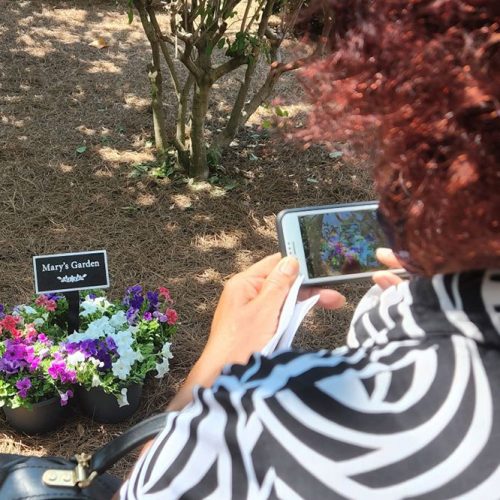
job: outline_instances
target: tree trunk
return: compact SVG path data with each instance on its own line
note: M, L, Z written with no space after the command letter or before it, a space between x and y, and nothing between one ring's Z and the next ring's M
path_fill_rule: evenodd
M208 100L210 88L209 84L205 82L200 82L195 85L192 107L191 148L191 165L189 171L189 176L198 179L207 179L209 175L209 171L207 161L205 134L205 121L208 108Z
M151 102L152 108L155 139L155 146L159 154L163 155L167 148L167 136L165 124L165 116L162 101L162 78L160 70L152 65L149 68L149 78L151 86Z
M161 69L160 46L157 36L149 20L144 4L139 1L134 1L134 4L138 10L143 28L146 34L152 50L152 62L148 66L148 74L151 86L151 91L153 120L155 139L155 145L160 155L164 154L167 148L168 143L166 130L162 96L162 78Z

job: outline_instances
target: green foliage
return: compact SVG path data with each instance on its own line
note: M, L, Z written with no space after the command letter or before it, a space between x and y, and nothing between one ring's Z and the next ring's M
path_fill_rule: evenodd
M220 150L216 145L211 145L207 150L207 162L209 167L212 171L217 167L220 165L221 157L222 159L222 154Z
M128 21L130 25L133 21L134 15L134 9L133 11L134 5L133 0L127 0L128 10L127 8Z
M265 45L265 42L257 37L256 35L245 32L236 32L235 39L231 42L228 41L228 47L226 51L226 56L231 57L246 56L250 56L255 48Z

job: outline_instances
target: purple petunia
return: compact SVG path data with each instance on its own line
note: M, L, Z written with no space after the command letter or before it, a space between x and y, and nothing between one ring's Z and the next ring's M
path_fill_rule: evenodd
M107 370L112 366L113 356L117 351L117 345L112 337L107 337L104 339L88 339L78 342L71 342L64 345L65 352L71 355L77 352L82 353L85 359L91 358L91 357L101 362L101 364L98 370L103 371ZM57 373L58 368L54 367L54 373Z
M30 380L27 376L25 378L18 380L15 385L18 390L18 393L21 398L26 398L28 390L30 389L32 385Z
M126 317L129 324L133 324L137 318L139 312L138 309L136 309L132 307L130 307L127 311L126 313Z
M7 339L5 342L5 351L0 359L0 370L9 375L19 372L22 368L29 367L34 363L36 363L34 352L34 348L32 346L28 346L17 340Z
M144 302L144 298L142 294L143 290L140 285L135 285L127 288L123 301L123 305L128 306L127 317L128 323L132 323L136 320L138 313Z
M47 345L51 345L52 343L52 341L44 333L40 333L37 337L37 341Z
M49 375L55 380L59 379L63 383L76 383L76 371L68 369L65 362L62 360L54 360L50 365L48 369Z
M154 311L153 316L161 323L167 323L168 319L167 315L162 313L158 311Z
M5 306L2 304L0 304L0 320L4 318L5 316Z
M143 318L143 319L147 321L151 321L153 318L153 314L150 312L148 311L144 313Z
M159 297L159 293L155 291L149 291L146 293L146 297L150 305L150 311L156 310L158 307Z
M8 375L11 375L17 373L22 367L18 360L15 359L11 360L6 359L2 357L0 360L0 370Z
M63 297L62 295L58 295L53 293L48 293L46 294L45 294L48 300L52 300L56 302L62 299L63 299Z
M69 398L73 397L73 391L70 389L69 389L63 393L60 393L60 405L62 406L66 406L68 402Z

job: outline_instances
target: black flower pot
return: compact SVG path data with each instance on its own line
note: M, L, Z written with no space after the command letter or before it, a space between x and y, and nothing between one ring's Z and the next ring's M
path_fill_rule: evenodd
M13 409L5 406L3 409L7 422L16 430L28 434L40 434L55 430L63 423L67 415L67 406L60 406L60 398L57 396L50 399L37 403L33 404L31 409L21 407Z
M97 422L104 423L116 423L124 421L133 415L137 410L139 406L143 388L142 384L135 383L127 386L127 399L130 404L123 406L119 406L117 399L114 395L106 393L102 388L98 387L88 390L82 387L78 387L77 392L77 397L80 403L80 407L83 413Z

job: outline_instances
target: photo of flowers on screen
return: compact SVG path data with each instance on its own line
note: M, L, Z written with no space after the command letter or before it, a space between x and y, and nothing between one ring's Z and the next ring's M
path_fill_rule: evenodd
M383 268L375 258L375 248L387 246L385 237L377 221L375 211L371 210L364 211L346 211L299 217L299 221L305 252L309 276L311 278L369 272Z

